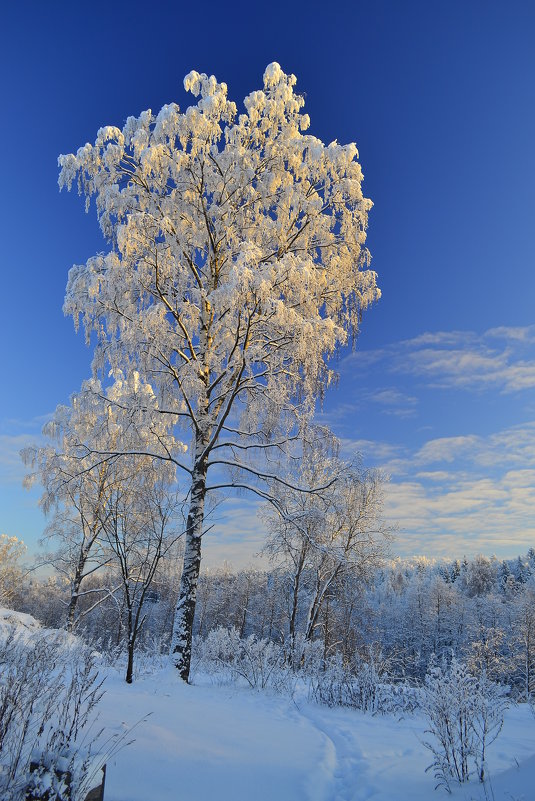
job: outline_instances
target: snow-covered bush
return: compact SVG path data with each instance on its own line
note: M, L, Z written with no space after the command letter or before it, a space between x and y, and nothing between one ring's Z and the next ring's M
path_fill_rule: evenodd
M371 648L364 654L358 655L351 661L345 659L338 652L322 663L321 669L317 669L314 673L309 672L311 697L318 702L331 706L349 706L369 713L396 713L413 712L419 705L418 689L403 683L393 684L387 680L387 664L379 650Z
M355 687L354 676L341 654L334 654L324 666L324 669L311 676L310 687L310 696L317 702L331 707L336 706L353 706L358 707L358 691Z
M407 682L400 682L398 683L382 683L377 686L376 691L376 711L382 714L391 714L400 717L413 714L421 708L422 698L422 691L420 687L412 685Z
M169 667L169 654L163 649L159 638L147 638L142 640L142 646L136 650L136 659L134 664L133 677L136 680L152 675L159 670ZM124 675L127 669L128 661L128 655L125 650L123 642L113 646L108 642L101 642L97 641L93 644L100 653L100 660L102 665L110 668Z
M498 736L503 726L504 714L509 704L506 694L508 688L502 686L490 680L484 672L477 678L477 686L474 698L475 712L471 723L474 733L477 745L474 757L479 779L482 783L486 777L486 749Z
M290 641L289 646L285 652L286 656L286 661L295 669L300 671L303 675L308 676L315 675L324 669L324 644L319 640L314 640L308 639L302 634L298 634L295 639L292 650Z
M376 694L379 678L374 666L364 663L358 666L353 665L346 661L340 653L336 653L325 662L323 669L311 676L310 689L310 696L318 702L330 706L348 706L370 712L376 712Z
M45 797L50 801L78 801L86 796L97 767L88 741L98 739L94 729L96 716L95 709L102 694L92 652L72 638L36 628L29 630L19 626L3 626L0 635L0 796L3 801L17 801Z
M205 639L196 641L196 647L198 655L199 666L208 672L227 673L231 680L243 679L253 688L264 688L268 686L273 678L274 672L284 669L284 655L281 647L266 639L257 638L254 634L246 638L240 638L238 629L220 627L211 631Z
M453 656L448 664L445 660L440 664L435 660L431 660L423 691L422 709L428 720L427 733L432 735L432 739L423 743L433 754L433 760L428 769L433 769L437 783L449 791L451 779L460 783L467 781L476 771L481 781L485 778L486 747L495 740L501 730L507 702L505 697L506 689L490 681L483 672L478 678L470 673L467 666Z
M441 665L432 659L425 681L422 709L428 719L429 727L426 732L432 735L434 740L423 743L431 752L434 760L427 770L432 768L439 785L449 788L449 781L452 777L460 782L468 780L470 773L470 759L474 750L474 735L470 724L473 714L473 696L476 686L476 681L463 664L452 658L450 665Z
M403 683L394 685L385 681L385 663L380 653L370 648L364 659L361 655L350 663L338 652L325 660L323 645L320 641L312 641L297 637L291 653L284 646L252 635L243 639L236 628L219 627L209 632L206 638L195 637L193 650L194 656L193 667L194 673L207 673L222 683L245 681L250 687L264 689L268 687L284 695L293 696L299 684L307 690L309 697L318 703L330 706L347 706L373 713L412 713L420 704L419 689Z

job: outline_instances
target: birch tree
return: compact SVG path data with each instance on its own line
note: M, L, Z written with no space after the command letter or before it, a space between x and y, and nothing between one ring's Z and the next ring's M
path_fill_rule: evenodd
M9 537L7 534L0 534L0 605L4 605L8 606L12 604L21 588L23 577L23 572L20 562L24 555L26 548L23 542L14 536Z
M286 484L273 487L273 493L277 500L276 506L267 506L264 515L269 531L265 551L274 559L289 567L292 580L292 587L289 617L289 633L293 653L297 631L298 608L306 598L306 610L303 629L305 640L312 639L323 607L338 581L348 574L356 576L361 580L372 575L386 555L392 531L382 518L382 492L384 480L379 473L364 471L356 465L314 450L301 461L294 484L301 488L296 490ZM325 486L330 483L326 489L305 495L301 489Z
M51 443L45 447L31 446L21 452L23 460L32 470L25 478L26 487L38 481L43 490L39 504L49 519L43 540L56 548L47 558L67 583L70 589L66 620L67 631L73 631L79 619L79 600L84 595L94 596L96 604L101 603L107 593L106 587L83 588L84 581L111 561L115 553L109 546L107 533L116 510L117 497L127 493L148 510L153 502L155 515L163 504L164 489L170 489L174 482L174 471L168 469L169 464L159 459L155 464L146 452L159 433L153 426L149 432L143 425L143 420L123 411L127 397L132 403L142 389L134 375L134 382L126 385L116 382L104 397L95 382L86 383L80 392L74 395L69 406L59 405L42 431ZM128 458L95 458L95 453L99 448L112 446L132 449ZM168 437L167 448L173 447Z
M105 520L106 496L110 488L112 466L111 462L101 462L97 466L87 461L87 453L83 452L79 443L84 440L77 408L76 399L71 407L58 406L52 418L45 426L43 432L51 441L49 445L28 447L21 452L22 460L33 470L25 478L25 486L29 487L38 481L42 487L40 506L49 519L41 544L52 544L53 552L47 555L47 561L52 564L69 587L69 597L66 619L66 629L72 632L77 621L77 610L84 580L106 564L108 557L103 546L101 537Z
M296 436L301 421L333 378L327 358L356 336L361 313L380 296L364 242L371 203L361 192L362 175L356 145L325 144L307 133L310 120L303 110L304 100L293 90L297 79L272 62L264 73L263 88L245 97L243 114L227 96L227 85L194 70L186 76L183 86L199 100L183 112L172 102L155 115L149 110L128 119L122 130L111 125L99 129L94 145L87 143L74 154L60 156L60 188L75 185L86 198L86 209L94 197L101 228L110 250L70 269L64 310L84 325L88 343L95 333L94 377L109 369L114 380L126 381L134 369L152 391L151 409L190 451L186 458L170 454L162 444L152 454L172 461L189 476L190 487L184 562L171 646L180 676L188 680L205 504L209 489L233 484L266 497L265 481L274 478L258 456ZM222 465L232 470L232 479L220 478Z
M135 649L146 618L145 607L160 562L174 546L182 533L177 512L179 505L177 496L161 483L155 482L153 470L145 465L114 486L109 495L103 527L109 548L113 556L113 565L119 573L124 607L127 642L127 665L125 681L132 684L133 678Z

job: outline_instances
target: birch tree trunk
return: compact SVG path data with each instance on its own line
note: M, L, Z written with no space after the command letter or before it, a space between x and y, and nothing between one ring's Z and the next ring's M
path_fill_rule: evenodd
M94 531L87 546L82 546L80 550L78 561L73 579L71 583L71 596L69 602L66 626L66 630L71 633L74 629L76 620L76 612L78 604L81 584L84 578L84 572L86 564L90 554L90 550L96 539L96 535Z
M73 631L75 622L75 615L78 602L79 594L82 579L80 570L78 567L72 583L71 592L71 596L69 602L66 626L66 630L70 633Z
M201 544L202 540L207 471L206 457L197 458L193 471L192 480L191 498L186 525L184 561L180 584L179 596L176 608L174 620L171 650L174 664L183 680L188 682L189 678L191 659L192 635L201 558ZM201 438L197 438L196 456L200 455L204 449Z
M289 623L289 631L291 647L291 658L292 664L295 668L295 663L296 625L299 601L300 582L305 562L306 549L302 549L293 577L292 598L292 605Z

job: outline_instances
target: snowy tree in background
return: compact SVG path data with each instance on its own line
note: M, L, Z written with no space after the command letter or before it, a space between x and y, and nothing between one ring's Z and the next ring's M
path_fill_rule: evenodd
M110 126L100 129L94 145L86 144L75 154L60 156L60 187L76 185L88 203L95 196L100 225L111 249L70 270L64 310L84 325L88 343L94 331L97 341L93 363L94 377L109 367L113 379L125 383L135 370L149 389L146 404L131 409L133 414L145 413L148 406L159 425L189 444L189 461L169 451L163 437L153 454L172 461L189 476L190 486L184 562L172 644L176 667L186 681L189 675L192 633L207 491L231 484L266 496L270 469L257 457L295 437L332 377L325 360L357 333L361 312L380 296L364 245L370 201L361 195L362 174L355 145L325 144L306 133L310 118L301 112L305 100L294 92L295 79L273 62L264 72L264 87L245 98L245 113L238 115L235 104L227 99L227 86L193 70L184 80L185 89L200 99L183 114L173 102L155 115L149 110L128 119L123 129ZM231 469L231 479L222 478L220 469L211 485L208 476L218 464ZM100 455L119 452L111 446Z
M68 584L70 591L66 623L67 630L72 632L81 617L78 610L80 597L91 593L98 604L103 600L102 590L97 586L87 590L82 587L86 579L116 558L116 550L110 549L107 534L115 517L118 496L130 496L130 509L134 508L133 500L145 509L145 519L154 520L164 508L177 507L176 498L171 502L172 490L176 477L171 463L161 460L154 460L146 454L155 443L162 443L164 432L158 431L153 423L148 429L139 415L133 418L129 410L124 414L124 402L142 399L146 403L146 394L134 375L134 381L126 385L116 381L105 396L99 382L86 382L79 393L73 395L69 406L59 405L42 431L51 441L46 447L30 446L21 452L22 460L32 469L25 478L27 488L39 481L43 490L39 503L50 521L45 531L44 541L53 545L56 549L46 557ZM95 458L95 453L103 448L119 447L130 448L130 455L112 459ZM166 446L170 453L173 446L173 439L167 436Z
M127 657L126 682L133 683L134 655L139 636L146 619L146 603L161 560L171 551L182 533L182 529L177 523L177 510L179 506L177 495L169 490L165 483L158 480L158 472L150 465L139 465L139 457L134 464L127 460L129 467L138 468L124 473L121 479L114 484L107 499L105 520L103 527L109 550L120 577L127 641Z
M7 606L12 603L18 591L20 591L23 575L22 568L20 562L26 551L26 547L23 542L14 536L10 537L4 534L0 534L0 605Z
M382 562L387 552L392 533L382 516L384 477L376 471L364 471L359 464L346 461L329 454L317 442L307 449L298 463L294 476L288 476L287 484L273 483L272 492L277 501L276 506L268 504L263 511L269 534L264 550L275 563L279 563L290 572L292 585L289 613L289 635L293 654L296 637L299 603L303 595L306 599L306 615L303 628L305 641L311 640L318 625L320 613L335 584L348 573L362 581L370 577ZM291 484L310 489L310 495L292 488Z
M523 593L518 595L513 604L514 614L514 630L515 634L514 641L517 666L517 674L522 686L524 698L532 703L535 699L535 587L533 583L525 588Z

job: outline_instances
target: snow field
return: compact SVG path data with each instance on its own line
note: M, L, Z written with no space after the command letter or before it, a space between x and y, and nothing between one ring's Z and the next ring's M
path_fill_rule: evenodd
M294 698L232 685L215 685L213 677L198 675L195 686L183 684L174 668L166 666L129 685L115 668L101 668L106 675L97 728L104 727L111 752L116 738L128 744L107 759L106 801L366 801L439 801L448 797L443 789L434 790L436 782L431 772L424 772L432 757L424 745L426 722L421 716L370 715L350 708L329 708L308 702L302 689ZM503 731L488 749L488 785L484 787L475 781L461 787L452 783L452 796L455 801L535 801L535 720L527 704L507 709ZM44 630L31 616L0 608L0 635L5 637L14 625L23 638ZM66 645L76 638L66 636Z
M399 720L391 716L373 716L349 709L332 709L237 687L185 685L170 668L156 674L127 686L118 675L110 674L101 704L100 722L119 734L141 721L126 739L136 739L107 762L106 801L363 801L370 798L385 801L433 801L448 797L443 789L434 790L436 782L431 772L424 773L432 758L423 745L425 722L418 715ZM502 733L489 750L489 771L495 801L532 801L535 797L535 721L526 705L509 709ZM453 787L452 798L464 801L484 801L484 788L474 781L462 787Z
M149 714L132 734L136 742L121 750L107 766L106 801L187 801L255 799L261 801L289 798L306 801L327 801L336 761L331 742L305 717L298 713L292 702L234 688L187 686L170 670L128 686L119 678L106 682L106 694L101 704L100 722L119 734Z

